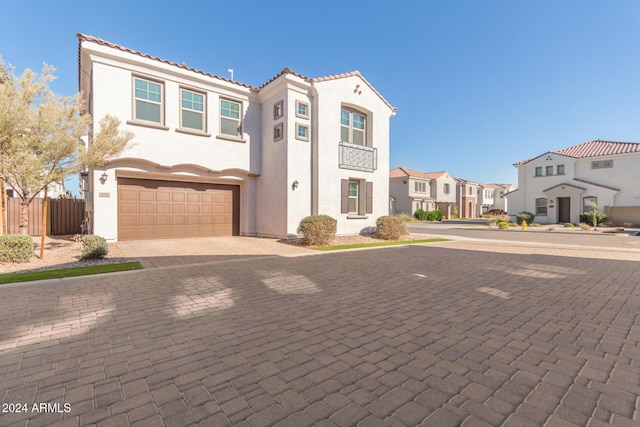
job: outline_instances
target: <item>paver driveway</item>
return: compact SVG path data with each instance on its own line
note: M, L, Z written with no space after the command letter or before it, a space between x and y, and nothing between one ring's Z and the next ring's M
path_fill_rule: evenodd
M0 413L0 425L126 426L315 425L428 425L432 426L537 425L630 425L640 423L640 310L640 262L528 254L510 254L456 250L457 242L437 246L409 246L291 258L267 257L72 279L61 282L0 288L0 398L4 404L27 403L27 413ZM33 412L33 403L49 403L61 412Z

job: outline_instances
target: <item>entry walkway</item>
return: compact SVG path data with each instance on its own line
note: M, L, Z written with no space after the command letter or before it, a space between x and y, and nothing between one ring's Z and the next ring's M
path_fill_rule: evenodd
M114 243L115 249L119 256L136 259L146 268L151 268L168 266L196 264L205 262L220 261L252 257L271 256L292 256L316 253L315 251L281 242L276 239L247 237L235 236L231 237L219 237L172 239L125 241Z

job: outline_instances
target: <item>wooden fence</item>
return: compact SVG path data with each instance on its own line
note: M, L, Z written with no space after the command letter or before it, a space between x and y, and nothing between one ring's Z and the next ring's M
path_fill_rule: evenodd
M84 217L85 205L84 200L62 199L49 199L48 208L47 235L61 235L76 234L80 233L80 225ZM21 200L18 198L7 198L7 230L8 234L19 234L20 230ZM42 228L43 199L37 198L32 201L29 207L29 214L28 235L40 235Z

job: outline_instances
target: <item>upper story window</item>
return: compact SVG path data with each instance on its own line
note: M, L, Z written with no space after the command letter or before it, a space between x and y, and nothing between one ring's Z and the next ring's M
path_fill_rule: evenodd
M425 193L426 191L426 182L422 181L415 181L414 184L414 191L416 192L420 192Z
M283 139L283 124L281 123L277 124L279 125L274 126L274 130L273 137L274 141L279 141Z
M300 124L296 124L296 139L299 139L304 141L308 141L309 139L309 130L308 126Z
M220 99L220 134L230 136L237 137L241 137L241 118L240 120L241 103L225 99Z
M471 187L469 187L469 195L473 195L473 188Z
M366 116L360 113L351 110L343 109L341 111L341 141L362 145L366 145L366 137L365 133L366 123Z
M274 104L273 109L273 116L274 120L281 118L283 115L283 102L282 100Z
M191 129L202 131L205 131L205 95L185 89L181 89L181 127Z
M565 166L563 165L558 165L557 168L557 174L560 175L564 175L565 173Z
M542 176L542 167L536 167L535 170L535 175L536 177L541 176Z
M546 169L546 175L553 175L553 173L554 167L552 166L547 166Z
M296 101L296 116L302 118L309 118L309 105L306 103L300 101Z
M150 122L161 124L163 123L163 84L139 78L134 78L134 112L133 116L135 120Z
M613 166L613 160L604 160L600 161L593 161L592 164L592 169L608 168L612 168Z
M444 194L449 194L450 192L450 185L449 183L445 183L443 186L443 190Z

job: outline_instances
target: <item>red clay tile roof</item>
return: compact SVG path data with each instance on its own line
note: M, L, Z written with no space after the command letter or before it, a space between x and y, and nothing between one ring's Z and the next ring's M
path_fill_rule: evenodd
M134 50L96 37L80 33L76 33L80 44L83 41L93 42L105 46L143 57L169 65L174 66L193 72L228 82L251 89L257 89L249 85L226 78L189 67L187 67L184 63L180 64L163 59L143 53Z
M398 109L392 106L358 71L344 73L328 76L313 78L309 78L295 72L288 68L285 68L258 88L233 80L186 66L184 63L180 64L139 52L129 48L89 35L77 33L77 37L79 41L79 48L78 53L80 62L80 57L81 41L93 42L105 46L116 49L145 58L161 62L165 64L178 67L193 72L255 90L260 90L279 77L284 74L289 74L294 75L308 82L320 82L355 76L360 77L379 98L395 113Z
M398 167L391 170L389 174L389 178L405 177L409 176L414 177L426 179L435 179L441 176L446 173L446 171L426 173L421 172L413 170L409 168L403 167Z
M553 153L575 158L583 158L603 156L640 152L640 143L607 141L595 140L575 145L570 147L555 151L550 151L541 155L527 159L514 163L514 165L523 165L539 157L548 153Z

